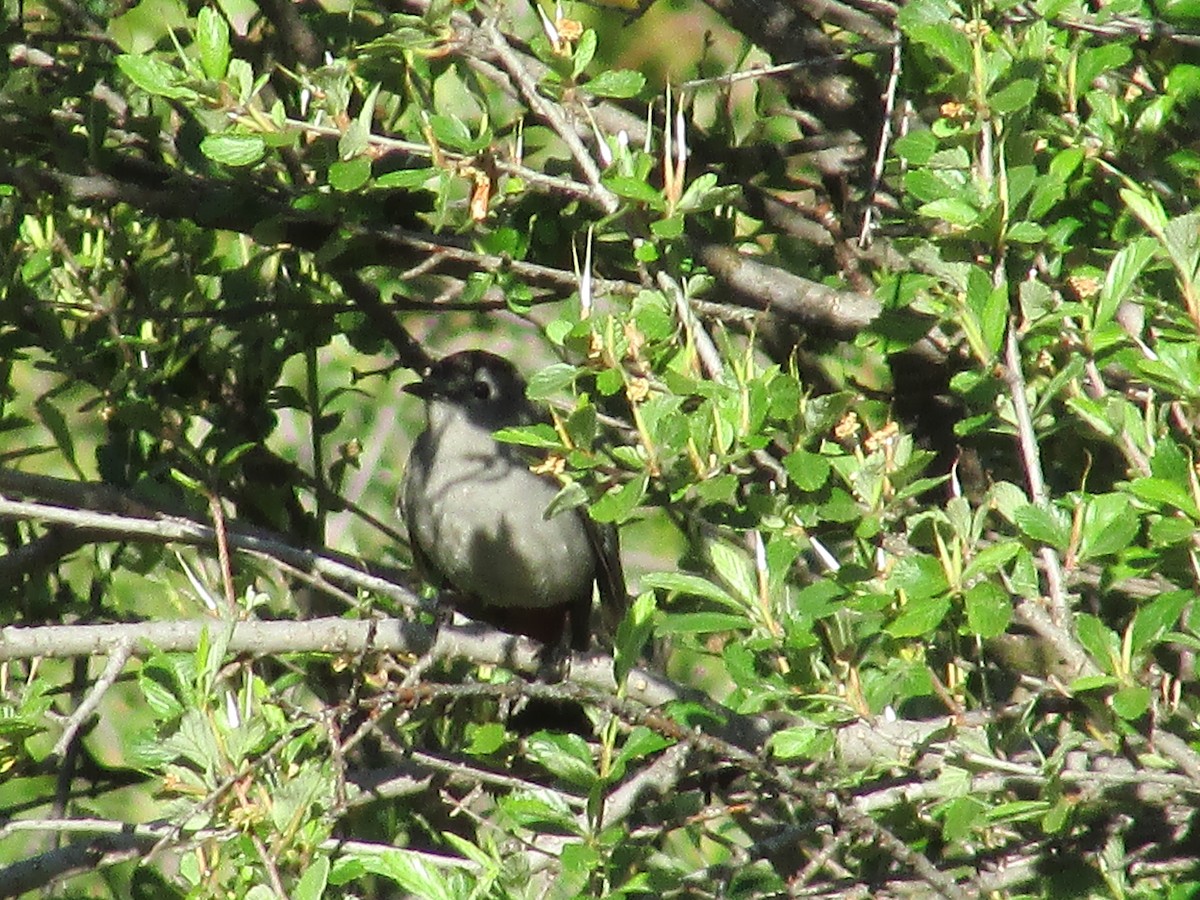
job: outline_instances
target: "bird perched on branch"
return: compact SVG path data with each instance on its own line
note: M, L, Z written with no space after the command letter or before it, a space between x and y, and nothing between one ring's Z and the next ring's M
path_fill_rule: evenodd
M548 517L547 510L560 489L555 478L533 472L525 448L496 441L492 433L503 428L533 424L543 419L526 397L526 384L512 363L487 351L473 350L452 354L430 365L420 381L403 388L426 401L427 426L414 445L403 481L401 504L418 570L433 584L450 589L451 602L466 615L557 648L567 636L572 649L588 648L594 583L603 603L619 611L625 606L626 591L615 529L598 525L578 506Z

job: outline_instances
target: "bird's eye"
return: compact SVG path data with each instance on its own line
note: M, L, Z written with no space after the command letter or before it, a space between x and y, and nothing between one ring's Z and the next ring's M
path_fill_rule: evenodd
M487 379L479 379L474 382L473 388L473 392L476 398L482 400L489 400L493 395L493 386Z

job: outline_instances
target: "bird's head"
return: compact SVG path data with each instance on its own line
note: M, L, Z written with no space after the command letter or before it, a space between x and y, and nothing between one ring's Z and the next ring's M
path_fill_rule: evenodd
M432 425L436 417L454 411L466 415L471 422L492 431L506 427L528 424L533 420L532 410L526 396L526 384L517 369L503 357L483 350L468 350L455 353L436 361L423 373L421 380L404 387L405 391L425 400Z

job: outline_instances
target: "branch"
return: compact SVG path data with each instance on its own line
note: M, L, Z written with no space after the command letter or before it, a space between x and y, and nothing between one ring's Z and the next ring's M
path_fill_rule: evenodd
M141 518L62 507L33 502L14 501L0 496L0 520L33 520L83 530L93 539L116 540L135 538L156 542L176 542L215 549L217 537L214 528L178 517ZM297 548L263 532L241 529L228 531L230 549L275 561L317 578L316 585L321 588L323 578L380 593L408 608L423 608L423 603L411 589L370 573L363 562L327 551L321 553Z

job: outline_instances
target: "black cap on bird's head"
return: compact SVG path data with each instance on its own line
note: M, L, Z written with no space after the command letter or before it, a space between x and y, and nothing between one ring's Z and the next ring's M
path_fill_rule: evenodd
M422 375L422 380L405 386L402 390L426 400L427 404L447 403L465 410L474 421L492 428L525 423L530 419L529 404L526 398L526 383L516 368L504 358L484 350L468 350L452 354L433 363Z

